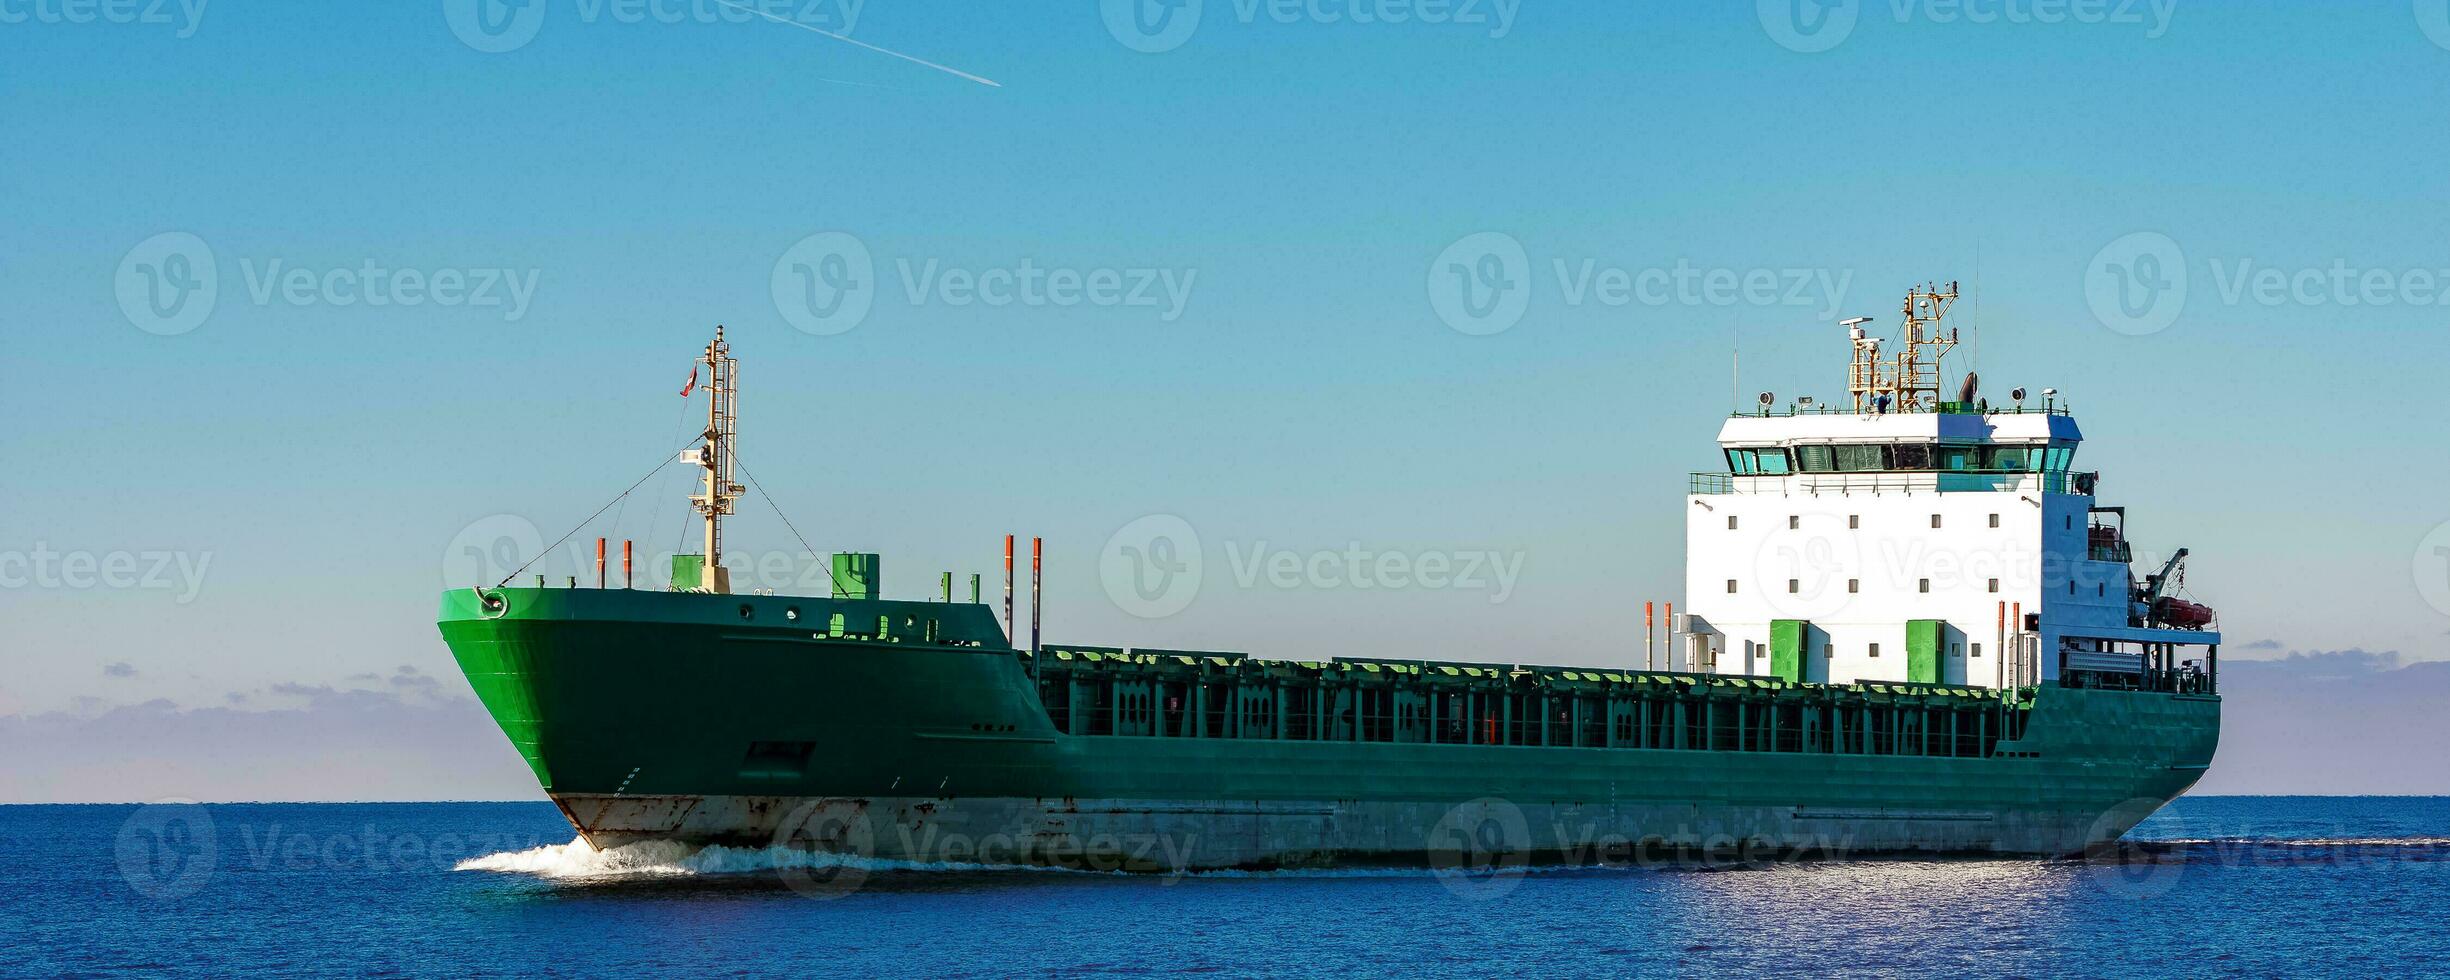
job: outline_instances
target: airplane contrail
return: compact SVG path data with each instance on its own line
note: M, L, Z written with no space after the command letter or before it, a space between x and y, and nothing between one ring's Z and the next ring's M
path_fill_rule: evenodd
M731 0L711 0L720 5L745 11L775 22L809 31L830 38L946 73L991 87L1001 87L999 82L856 39L843 34L828 31Z

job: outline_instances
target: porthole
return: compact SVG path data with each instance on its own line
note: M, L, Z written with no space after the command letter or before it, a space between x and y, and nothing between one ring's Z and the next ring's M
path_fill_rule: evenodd
M798 607L794 606L786 608L785 615L787 621L797 621L800 617L800 611Z
M738 608L739 617L743 620L753 620L754 616L754 607L749 604L741 604Z

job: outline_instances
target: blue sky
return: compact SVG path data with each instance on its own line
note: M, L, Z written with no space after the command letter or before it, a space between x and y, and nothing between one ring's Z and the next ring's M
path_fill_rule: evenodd
M186 709L306 708L316 687L429 697L399 676L457 678L431 624L436 592L507 526L550 542L677 447L702 403L673 397L713 323L726 323L743 364L742 459L817 548L883 551L888 593L924 594L940 569L993 573L1002 533L1046 536L1051 639L1157 646L1609 664L1638 651L1639 602L1678 599L1684 474L1717 466L1709 437L1740 389L1833 395L1843 386L1841 315L1883 317L1914 281L1961 279L1958 323L1981 338L1951 359L1992 385L2057 386L2079 411L2107 502L2129 505L2140 550L2194 549L2189 585L2242 644L2450 658L2450 463L2430 448L2446 413L2434 388L2450 346L2450 250L2438 110L2450 81L2450 18L2437 2L2367 7L2111 4L2039 23L2048 5L1843 3L1808 37L1757 5L1483 3L1357 24L1348 0L1291 8L1205 0L1186 36L1113 30L1097 5L791 4L778 24L720 4L542 1L524 41L453 30L467 6L212 2L128 24L60 0L1 2L0 401L11 465L1 477L0 714L90 713L161 699ZM1501 557L1512 583L1470 588L1277 587L1236 570L1278 551ZM1100 581L1100 549L1147 515L1180 517L1207 547L1206 584L1180 610L1144 619ZM1449 325L1427 286L1453 244L1492 231L1522 247L1522 313L1486 336ZM838 231L866 252L872 296L856 323L793 321L800 242ZM681 542L682 474L670 467L591 529L661 554ZM2142 319L2102 315L2100 266L2143 251L2187 281ZM1676 270L1781 283L1764 297L1583 292L1584 275ZM1124 284L1111 301L966 301L962 285L1028 270ZM177 251L212 259L210 312L193 324L144 313ZM118 587L21 574L44 551L121 564ZM801 550L754 496L734 540L757 553ZM1001 83L995 88L820 34L850 37ZM557 577L579 571L564 551L538 565Z

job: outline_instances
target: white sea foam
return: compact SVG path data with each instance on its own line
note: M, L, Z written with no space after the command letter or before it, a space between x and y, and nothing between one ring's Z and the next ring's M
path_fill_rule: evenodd
M1059 871L1064 869L968 862L920 862L880 859L785 847L747 848L716 845L699 846L667 841L645 841L597 851L581 838L568 843L486 855L458 862L453 870L516 873L551 879L605 879L757 873L789 869L855 869L861 871L969 872L988 871Z

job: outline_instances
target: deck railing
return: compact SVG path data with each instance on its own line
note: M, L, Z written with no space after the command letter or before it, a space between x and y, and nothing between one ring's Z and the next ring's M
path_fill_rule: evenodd
M2092 495L2097 483L2097 473L2053 471L2037 472L1921 471L1905 472L1866 471L1799 473L1776 475L1735 474L1727 472L1691 472L1687 492L1694 495L1755 493L1882 492L1991 492L2024 490L2048 493Z

